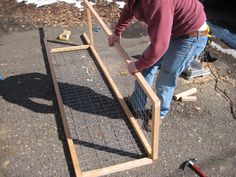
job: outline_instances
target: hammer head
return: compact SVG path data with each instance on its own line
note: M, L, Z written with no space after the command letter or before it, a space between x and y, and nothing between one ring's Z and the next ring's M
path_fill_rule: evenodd
M184 170L186 167L190 165L191 166L192 166L196 163L196 159L190 159L186 161L181 164L179 168L180 169Z

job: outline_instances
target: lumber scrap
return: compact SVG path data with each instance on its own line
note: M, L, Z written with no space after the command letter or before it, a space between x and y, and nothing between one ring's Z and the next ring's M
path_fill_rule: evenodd
M193 94L197 92L197 89L196 88L192 88L192 89L185 91L175 95L174 94L174 98L173 96L174 100L178 100L182 97L185 97Z
M182 102L187 101L196 101L197 99L197 97L195 96L182 96L184 97L180 97L180 101Z

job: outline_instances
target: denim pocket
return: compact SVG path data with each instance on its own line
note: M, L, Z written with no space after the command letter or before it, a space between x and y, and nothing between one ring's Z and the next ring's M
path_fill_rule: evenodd
M184 69L188 66L196 55L196 54L200 54L204 49L206 45L206 41L208 41L203 37L189 37L187 38L179 38L171 39L170 45L169 48L163 58L161 69L162 70L169 73L174 75L179 76Z

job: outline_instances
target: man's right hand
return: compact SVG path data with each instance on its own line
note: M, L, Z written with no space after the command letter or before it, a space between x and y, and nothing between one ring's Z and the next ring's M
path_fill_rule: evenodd
M113 46L114 46L115 42L119 42L120 40L120 36L117 35L113 33L112 35L108 37L108 42L110 47Z

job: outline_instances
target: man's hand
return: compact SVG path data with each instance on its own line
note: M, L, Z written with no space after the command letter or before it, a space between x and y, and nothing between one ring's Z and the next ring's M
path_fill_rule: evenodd
M110 47L114 46L115 42L119 42L120 38L121 37L113 33L112 35L108 37L108 42Z
M135 62L131 61L133 62L128 63L128 64L127 68L130 74L132 75L137 72L139 72L139 71L136 67Z

